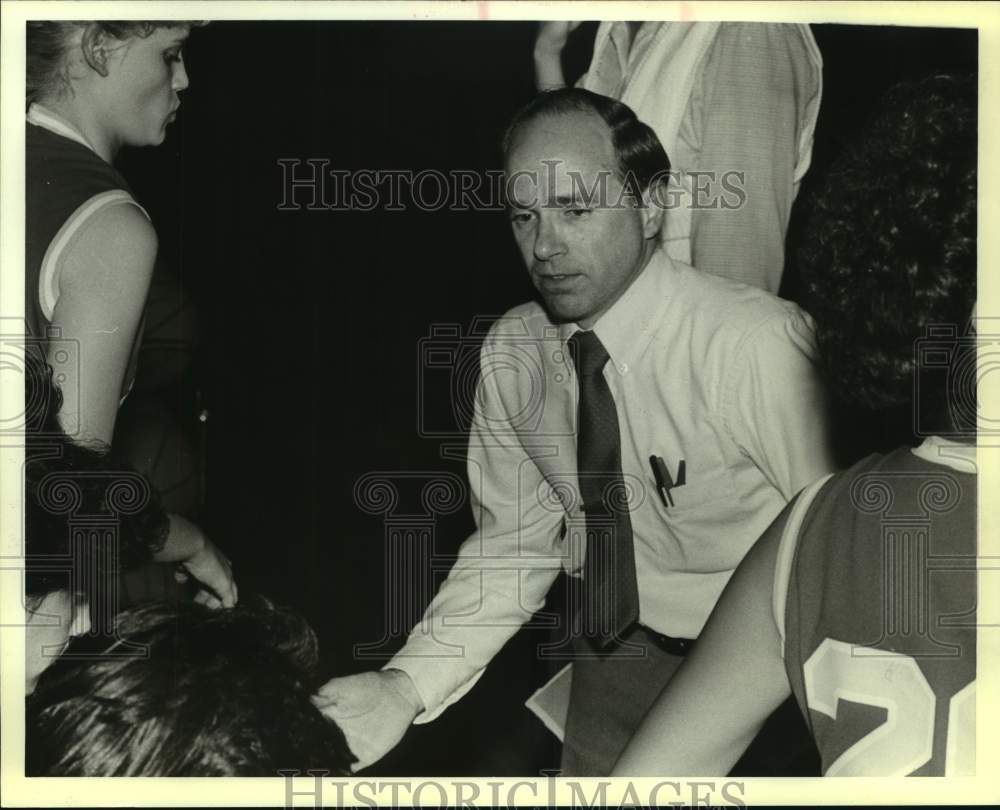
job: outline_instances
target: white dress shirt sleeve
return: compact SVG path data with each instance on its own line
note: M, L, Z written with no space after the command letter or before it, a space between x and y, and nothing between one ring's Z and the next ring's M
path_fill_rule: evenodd
M462 544L455 564L408 641L387 666L408 673L426 709L414 722L428 722L461 697L474 685L491 659L514 634L544 603L545 596L562 566L561 529L564 517L559 502L524 446L524 437L513 433L514 404L511 392L501 393L492 374L480 378L468 454L468 471L476 531ZM481 356L482 368L490 368L491 337L487 337Z
M740 351L733 357L723 409L728 430L736 443L787 501L805 486L835 468L829 440L826 390L816 367L812 322L806 314L796 309L774 315L758 325L743 343Z

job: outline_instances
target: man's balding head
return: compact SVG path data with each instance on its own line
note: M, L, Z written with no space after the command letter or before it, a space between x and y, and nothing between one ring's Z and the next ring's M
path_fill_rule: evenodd
M665 181L671 168L668 156L654 131L647 125L639 120L631 108L617 100L579 88L562 88L541 93L517 112L503 135L502 148L505 163L508 158L512 147L525 126L543 117L573 114L590 114L600 119L608 129L620 179L629 191L637 197L648 191L652 180Z

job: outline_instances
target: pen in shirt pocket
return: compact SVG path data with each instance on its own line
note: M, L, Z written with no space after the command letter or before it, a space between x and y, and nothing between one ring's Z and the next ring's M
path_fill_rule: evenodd
M671 490L684 485L686 480L686 463L684 459L679 460L676 482L672 477L662 457L651 455L649 461L659 494L665 507L674 507Z

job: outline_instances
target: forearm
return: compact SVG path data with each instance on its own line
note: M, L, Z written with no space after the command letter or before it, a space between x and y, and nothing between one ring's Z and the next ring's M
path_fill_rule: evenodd
M536 46L534 53L535 81L537 90L542 91L556 89L564 87L566 83L561 58L561 52L552 52L549 48Z
M404 646L388 664L387 669L399 669L412 679L425 713L417 722L427 722L465 695L479 679L489 662L526 621L542 606L547 591L558 572L558 562L552 561L538 571L484 571L465 566L459 571L453 571L428 608L422 620L413 630Z
M534 63L537 89L541 91L561 88L566 85L562 64L562 53L570 33L580 24L575 22L557 21L550 21L540 24L534 47Z
M182 562L195 556L204 550L207 542L204 534L198 526L180 515L171 512L168 516L170 526L168 536L162 549L153 556L153 561L162 563Z
M563 513L548 506L559 499L541 497L548 485L531 452L514 430L511 409L516 414L521 406L518 393L506 387L501 394L497 374L482 374L477 392L475 417L470 431L468 466L472 512L478 529L462 544L452 569L406 643L389 665L410 674L427 710L420 721L426 721L467 692L499 649L543 604L545 596L562 565L560 533ZM480 365L483 370L501 367L498 362L506 363L500 332L510 322L500 321L484 342Z

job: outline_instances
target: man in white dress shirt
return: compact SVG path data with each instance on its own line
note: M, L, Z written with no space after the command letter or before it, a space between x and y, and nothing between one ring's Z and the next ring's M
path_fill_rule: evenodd
M670 164L655 134L622 103L577 88L540 95L516 116L504 140L510 215L515 238L541 300L516 307L499 320L484 341L480 384L468 458L476 530L460 549L458 560L407 643L383 671L334 679L323 688L317 702L341 725L362 767L378 759L397 743L411 722L428 722L468 691L504 644L541 606L561 568L578 582L586 566L580 506L583 469L578 470L580 385L572 357L577 333L590 331L607 355L600 372L620 426L613 446L628 498L628 577L637 593L637 610L611 641L591 637L585 621L573 626L574 669L562 760L566 775L607 774L636 726L684 656L742 556L794 494L833 467L825 442L825 395L814 368L811 323L797 307L758 289L704 274L670 259L658 242L664 211L654 200ZM534 358L536 373L526 374L499 360L512 354Z

